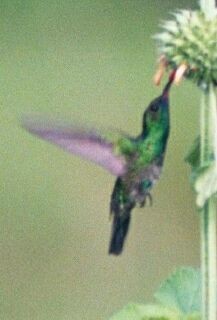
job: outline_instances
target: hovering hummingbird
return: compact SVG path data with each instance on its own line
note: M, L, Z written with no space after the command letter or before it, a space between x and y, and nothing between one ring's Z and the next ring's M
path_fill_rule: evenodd
M163 164L170 129L169 112L169 90L173 81L172 75L163 90L162 94L151 102L145 111L143 116L142 129L141 133L136 137L132 137L122 134L113 142L105 138L94 130L88 130L79 128L73 125L68 126L60 122L47 121L31 118L27 119L23 121L23 127L33 134L56 145L69 152L91 161L101 166L112 174L117 177L111 197L110 208L110 213L113 219L111 238L109 248L109 254L119 255L122 251L128 231L131 218L131 211L138 204L141 208L145 205L147 197L152 202L150 191L160 176Z

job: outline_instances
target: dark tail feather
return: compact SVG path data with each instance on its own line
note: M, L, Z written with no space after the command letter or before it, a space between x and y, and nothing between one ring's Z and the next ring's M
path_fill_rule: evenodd
M109 249L109 254L120 255L123 249L124 244L128 231L131 217L130 210L129 211L129 212L125 212L120 215L121 214L116 214L115 213L113 222L111 239Z

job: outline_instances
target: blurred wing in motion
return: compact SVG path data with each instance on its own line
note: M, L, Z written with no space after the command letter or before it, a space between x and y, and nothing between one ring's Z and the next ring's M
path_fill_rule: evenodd
M22 120L22 125L25 129L31 133L60 147L64 150L81 157L87 160L89 160L97 164L107 170L112 174L116 176L120 176L124 174L126 170L126 164L124 158L115 154L114 151L114 144L105 139L93 130L88 130L71 125L65 124L58 121L43 120L36 117L29 117Z

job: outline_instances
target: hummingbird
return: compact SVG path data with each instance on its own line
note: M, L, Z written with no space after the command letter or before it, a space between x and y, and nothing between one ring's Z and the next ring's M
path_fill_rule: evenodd
M109 248L109 254L120 255L123 251L125 240L128 234L132 210L137 206L144 207L148 198L152 204L151 190L159 178L162 170L170 128L169 93L170 88L174 78L171 75L161 94L150 103L144 112L142 124L142 129L139 135L135 137L130 136L121 132L116 140L112 141L94 129L85 129L72 124L67 124L60 121L44 120L43 118L33 117L24 118L21 125L32 134L50 142L75 155L91 161L109 171L116 179L111 197L110 206L110 215L112 219L112 227Z

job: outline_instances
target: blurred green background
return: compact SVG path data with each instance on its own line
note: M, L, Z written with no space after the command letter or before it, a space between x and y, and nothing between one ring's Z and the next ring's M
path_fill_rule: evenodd
M102 127L116 127L134 134L139 132L144 109L150 100L160 93L160 88L154 87L152 81L157 55L155 43L151 36L158 32L160 20L170 17L169 13L176 8L196 8L196 1L182 0L82 0L78 1L38 0L0 0L1 48L0 88L1 96L0 104L1 168L0 221L0 318L6 320L79 320L106 319L113 313L129 302L150 302L154 291L160 282L178 265L199 265L199 248L198 217L195 211L194 197L188 182L189 169L183 159L197 131L198 121L199 91L187 80L171 91L171 133L163 176L153 192L154 206L134 210L131 228L124 253L119 257L108 256L107 251L110 234L109 204L114 178L100 168L74 157L28 134L20 128L19 119L21 115L30 112L57 115L61 117Z

